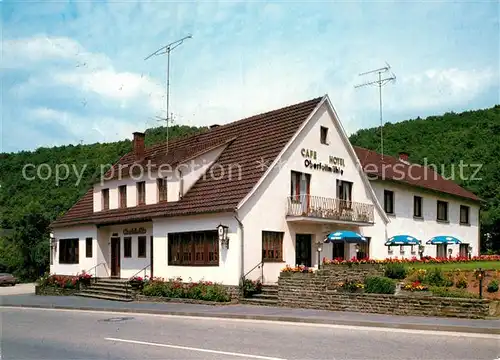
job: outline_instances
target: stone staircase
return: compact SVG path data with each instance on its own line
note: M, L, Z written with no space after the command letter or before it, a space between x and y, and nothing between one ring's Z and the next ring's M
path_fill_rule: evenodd
M240 299L240 303L253 305L270 306L278 306L278 285L263 285L261 294L255 294L248 298Z
M129 285L127 284L128 280L124 279L99 278L96 283L92 279L90 286L86 288L75 294L77 296L109 300L118 301L127 301L125 302L133 301L132 291Z

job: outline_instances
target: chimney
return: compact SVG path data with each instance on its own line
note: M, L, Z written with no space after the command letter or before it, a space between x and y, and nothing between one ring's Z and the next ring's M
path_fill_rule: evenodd
M145 141L145 134L140 132L134 132L133 135L133 151L136 158L136 159L140 159L144 157L145 144L144 139Z
M211 125L210 124L209 128L212 129L219 127L221 125L215 124Z
M399 160L400 160L404 162L408 162L409 154L406 152L400 152L399 155Z

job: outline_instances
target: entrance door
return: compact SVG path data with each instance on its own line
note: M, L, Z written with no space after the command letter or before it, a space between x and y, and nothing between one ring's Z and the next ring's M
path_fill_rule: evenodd
M311 262L312 240L312 236L309 234L296 234L296 265L303 265L311 268Z
M120 238L118 237L115 237L111 238L111 277L120 277Z
M333 247L332 259L344 259L345 251L345 243L343 242L334 242L332 243Z

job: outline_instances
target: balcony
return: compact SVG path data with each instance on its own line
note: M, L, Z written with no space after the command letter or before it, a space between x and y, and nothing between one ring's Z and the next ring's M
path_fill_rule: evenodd
M349 201L338 199L307 195L288 197L287 202L287 211L286 213L288 221L316 222L329 223L346 223L363 226L364 225L373 225L374 221L374 205Z

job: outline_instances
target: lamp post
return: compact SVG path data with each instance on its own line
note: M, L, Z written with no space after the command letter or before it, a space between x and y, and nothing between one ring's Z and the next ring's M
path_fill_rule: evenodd
M423 257L424 249L425 249L424 245L419 245L418 252L419 250L420 259L424 258Z
M452 257L453 249L449 248L448 250L449 258L451 258Z
M317 252L318 266L318 270L320 269L321 259L321 254L323 242L321 239L317 241Z
M477 270L476 271L476 275L479 280L479 297L482 298L483 286L483 281L485 274L485 270L484 270L480 268Z
M472 256L472 252L473 248L470 244L468 247L468 252L469 260L470 260Z

